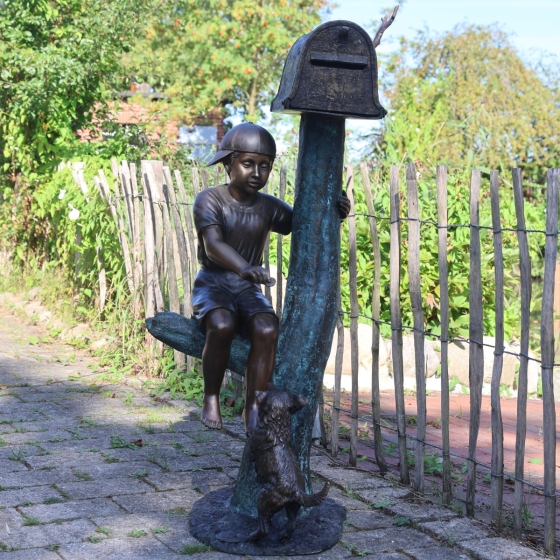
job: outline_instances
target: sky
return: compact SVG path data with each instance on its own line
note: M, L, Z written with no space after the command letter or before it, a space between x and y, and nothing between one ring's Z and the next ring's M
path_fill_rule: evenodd
M522 57L527 61L536 56L536 51L542 51L557 56L560 64L560 0L407 0L400 8L394 23L385 33L378 52L389 51L396 47L395 38L402 36L413 38L417 30L426 28L439 33L449 31L457 24L465 22L482 25L498 24L506 32ZM378 27L382 9L397 5L398 1L384 0L334 0L339 6L326 16L324 21L347 20L357 23L371 32ZM346 128L352 132L348 139L351 153L359 154L364 144L360 141L359 137L370 132L380 124L374 121L354 120L348 119Z
M449 31L455 24L463 22L485 25L498 23L502 29L510 33L514 44L524 57L530 56L532 48L554 53L560 58L560 0L408 0L400 9L395 22L385 35L414 37L415 30L428 26L432 30L440 32ZM345 19L366 27L373 20L379 21L381 9L392 6L391 0L337 0L338 5L326 19L330 20Z

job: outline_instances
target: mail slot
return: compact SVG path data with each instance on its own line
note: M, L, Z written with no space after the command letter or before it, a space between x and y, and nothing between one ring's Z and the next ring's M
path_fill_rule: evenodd
M287 57L278 93L272 103L271 110L275 112L298 113L320 113L349 118L381 119L387 114L378 99L377 66L376 53L370 36L360 26L348 21L327 22L296 41Z

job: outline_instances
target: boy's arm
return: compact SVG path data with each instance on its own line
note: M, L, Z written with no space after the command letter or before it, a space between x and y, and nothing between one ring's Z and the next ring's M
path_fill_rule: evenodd
M222 232L219 226L211 226L206 228L202 232L202 236L206 253L209 259L224 269L237 273L243 278L252 282L262 284L270 284L272 279L264 267L252 266L235 251L231 246L224 242Z

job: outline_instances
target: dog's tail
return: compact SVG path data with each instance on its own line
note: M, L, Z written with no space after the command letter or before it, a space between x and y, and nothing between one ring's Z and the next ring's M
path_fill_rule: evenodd
M327 481L323 489L316 493L312 494L307 494L303 492L298 492L296 498L297 503L304 507L311 507L320 505L323 501L327 495L330 487L330 482Z

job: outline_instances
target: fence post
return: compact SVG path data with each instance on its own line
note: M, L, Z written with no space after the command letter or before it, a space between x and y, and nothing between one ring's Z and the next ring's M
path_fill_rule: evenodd
M498 171L493 170L490 174L492 218L494 241L495 293L495 350L491 384L491 414L492 436L491 485L491 518L498 530L502 530L503 516L503 474L504 470L503 429L500 395L500 387L503 365L504 337L504 271L499 193L499 178Z
M277 235L277 266L278 272L277 276L276 293L276 313L281 321L282 316L283 300L283 276L282 272L283 268L282 264L283 260L283 245L282 243L283 237L279 232ZM279 191L279 199L284 202L286 191L286 167L282 166L280 170Z
M516 476L514 498L514 530L517 537L521 536L523 523L523 484L525 451L526 427L527 384L529 341L531 288L532 279L531 274L531 265L527 235L525 224L523 190L521 169L517 168L512 170L513 176L513 188L517 222L517 235L519 247L521 282L521 329L520 352L520 365L518 381L516 443L515 476Z
M358 429L358 401L359 397L358 393L359 389L358 385L359 363L358 330L358 317L359 311L357 289L357 251L355 207L354 200L354 182L353 167L349 164L346 168L346 175L347 195L351 203L351 209L348 218L349 244L349 269L350 291L350 302L351 306L350 319L351 361L352 388L351 401L351 425L350 442L349 465L356 466L357 457Z
M544 480L545 511L544 520L544 538L545 550L552 555L556 554L555 547L556 533L555 529L556 519L556 419L554 396L553 376L554 366L554 323L553 319L554 309L554 281L558 247L558 188L560 169L549 169L547 176L547 202L545 254L545 266L543 280L543 290L541 324L541 342L543 409Z
M451 504L453 495L452 491L449 434L449 385L448 362L449 327L449 301L447 253L448 219L447 166L439 165L436 170L438 229L438 260L440 291L441 365L441 404L442 424L443 472L442 499L444 504Z
M367 166L364 161L361 166L362 183L365 195L369 216L370 233L372 241L374 260L374 276L372 292L372 401L372 416L376 462L382 475L387 472L387 465L383 453L383 443L381 431L381 418L379 374L380 329L379 325L380 315L380 291L381 269L381 256L375 211Z
M474 517L474 510L476 486L476 447L480 423L483 376L484 372L483 339L483 317L481 271L481 254L479 216L479 207L481 176L480 170L473 170L471 175L470 194L470 260L469 305L470 313L469 336L469 377L470 399L469 452L469 456L467 476L466 510L467 516Z
M409 162L406 166L406 176L408 200L408 262L410 299L413 314L416 382L417 420L415 459L415 476L414 489L420 493L424 493L424 443L426 432L426 384L425 380L424 321L420 280L420 219L418 195L418 188L415 165Z
M400 466L400 482L405 485L410 484L406 437L406 425L404 395L404 386L402 324L400 297L401 251L399 181L399 166L391 166L390 173L390 306L392 337L392 352L398 436L398 442Z

